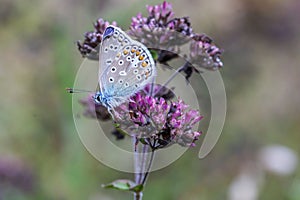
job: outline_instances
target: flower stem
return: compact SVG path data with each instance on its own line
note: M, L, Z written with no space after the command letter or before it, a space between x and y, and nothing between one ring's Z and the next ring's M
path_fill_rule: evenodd
M138 151L139 153L138 147L136 147L136 142L137 138L136 137L132 137L132 141L134 156L134 175L135 183L138 184L140 179L141 179L141 175L140 170L141 170L139 165L140 161L139 155Z
M141 163L140 174L139 179L137 183L140 184L141 184L143 175L145 174L145 170L148 157L147 154L149 146L148 145L144 145L143 143L142 148L142 153L140 161Z
M150 172L153 162L155 151L156 150L152 150L151 153L151 155L148 167L146 172L145 173L143 180L141 184L142 184L144 187L147 180L147 178Z
M142 200L143 193L141 192L135 192L134 195L134 200Z

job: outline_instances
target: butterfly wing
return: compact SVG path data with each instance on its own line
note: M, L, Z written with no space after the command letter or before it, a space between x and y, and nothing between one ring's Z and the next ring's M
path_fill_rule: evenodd
M100 87L101 91L103 87L100 77L102 76L103 71L109 67L116 56L120 50L120 49L126 42L129 43L129 39L127 38L121 43L119 40L119 32L116 27L112 26L108 26L105 30L103 35L99 53L99 73L98 75L99 79Z
M106 47L107 48L114 50L117 45L116 50L113 55L102 55L102 57L106 59L106 67L101 74L100 79L100 83L102 87L102 93L107 97L112 98L111 105L114 107L124 102L127 98L131 96L138 91L144 88L144 86L153 80L153 78L156 74L156 70L154 61L151 54L147 48L141 43L131 39L127 34L120 29L116 27L109 26L106 30L111 27L113 28L106 33L109 33L109 41L105 36L102 48L105 54Z

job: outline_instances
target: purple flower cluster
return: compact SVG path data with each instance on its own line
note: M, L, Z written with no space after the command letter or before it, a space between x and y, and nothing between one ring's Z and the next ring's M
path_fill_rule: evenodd
M199 68L204 68L210 70L216 70L222 67L223 65L220 58L222 52L212 41L209 37L203 34L194 33L191 26L191 23L188 17L173 18L174 14L171 4L164 1L162 4L153 6L147 6L148 13L148 17L143 17L140 12L136 17L133 17L129 33L147 46L159 50L157 62L165 64L172 59L178 57L178 53L180 52L180 46L189 42L190 48L190 52L185 56L187 60L194 69L186 69L190 71L184 73L191 75L195 71L199 71Z
M83 116L88 117L88 118L97 119L101 121L106 121L111 120L111 116L108 111L106 107L100 104L95 103L94 97L94 94L90 94L85 98L80 100L79 102L84 108ZM144 89L140 91L140 94L144 96L153 94L155 98L156 97L161 97L165 99L165 100L169 100L175 97L175 94L169 89L160 85L155 85L150 84L146 85ZM120 131L116 129L111 133L116 137L117 140L122 139L124 138L124 134Z
M109 22L99 18L94 24L94 31L90 31L85 33L85 38L83 42L77 41L77 45L78 49L83 57L86 57L93 60L98 60L99 58L99 44L101 43L102 39L102 35L106 27L110 25L110 24ZM115 22L112 23L112 25L116 26L118 24Z
M211 41L213 40L203 34L198 34L193 32L189 18L187 17L174 18L174 13L171 4L165 1L161 4L152 6L147 6L148 16L146 17L139 13L134 17L132 19L129 34L139 41L145 44L149 48L156 49L158 53L156 60L161 63L168 65L167 62L177 57L180 52L180 46L189 42L190 47L189 52L184 55L188 62L190 62L189 68L184 69L186 74L190 74L187 77L191 76L194 71L198 72L202 68L210 70L216 70L222 67L223 64L220 58L222 51ZM105 29L110 23L100 18L96 22L94 25L94 31L85 32L85 38L83 42L78 41L77 44L79 50L83 57L94 60L99 60L99 45L102 39L102 35ZM111 24L116 26L116 21Z
M189 37L192 33L191 24L188 17L177 18L173 18L174 14L171 4L165 1L162 4L153 6L147 6L148 17L143 17L140 12L136 17L132 17L132 21L129 34L133 36L150 48L161 49L171 51L175 51L177 46L186 43L190 39Z
M177 101L179 102L173 102L171 105L168 115L166 126L166 130L170 130L171 132L171 136L174 136L173 141L183 146L195 146L194 141L196 141L201 134L201 132L193 131L192 128L203 118L197 110L187 110L189 106L185 104L182 100Z
M194 34L192 42L191 40L189 61L194 65L198 65L199 67L203 67L210 70L216 70L222 67L224 65L223 64L220 58L222 51L223 50L219 49L215 44L214 45L212 39L207 36L203 34Z
M202 132L192 130L196 123L200 121L202 117L197 110L188 110L188 106L181 99L176 102L169 103L163 98L157 98L149 96L144 96L141 92L130 98L130 101L128 105L124 104L117 108L115 113L116 121L119 125L121 129L136 137L143 143L151 146L152 149L162 148L176 143L182 146L187 147L194 146L196 141Z

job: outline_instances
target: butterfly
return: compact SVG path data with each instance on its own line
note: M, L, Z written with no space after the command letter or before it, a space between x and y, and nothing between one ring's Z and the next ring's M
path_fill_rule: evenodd
M120 28L110 25L105 30L103 34L99 54L99 91L95 92L94 99L95 103L103 105L107 108L109 112L115 108L128 100L128 98L144 88L147 84L151 82L156 75L156 69L154 60L149 50L141 43L132 39L123 31Z

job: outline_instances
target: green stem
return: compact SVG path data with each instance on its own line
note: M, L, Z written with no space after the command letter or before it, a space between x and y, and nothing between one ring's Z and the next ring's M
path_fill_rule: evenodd
M142 192L135 192L134 195L134 200L142 200L143 194Z

